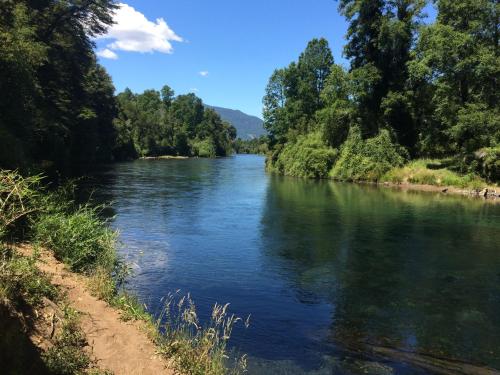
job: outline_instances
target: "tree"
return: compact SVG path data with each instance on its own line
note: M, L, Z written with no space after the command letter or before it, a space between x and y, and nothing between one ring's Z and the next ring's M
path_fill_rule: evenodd
M281 142L285 136L288 129L285 121L284 110L286 102L286 73L285 69L277 69L272 74L266 87L266 93L263 99L263 110L264 126L269 133L273 141Z
M309 42L305 50L300 56L298 62L299 86L299 94L305 104L303 109L306 114L311 115L322 106L321 93L323 89L331 68L334 62L331 50L325 38L314 39Z
M66 1L46 0L36 1L22 0L18 1L4 0L0 10L0 41L2 48L0 59L0 90L10 93L0 106L0 131L7 146L15 145L16 151L13 158L8 152L0 156L0 166L17 166L33 162L48 161L60 169L77 162L95 163L110 160L111 156L110 150L113 139L113 129L112 122L114 103L112 84L101 67L97 65L91 37L103 33L112 22L112 11L117 7L112 0L85 0Z
M433 87L430 106L424 116L432 120L433 127L437 128L447 152L471 152L480 148L494 145L499 142L500 126L498 104L500 97L498 90L498 78L500 71L500 62L498 40L499 4L494 0L465 0L461 1L439 0L437 3L439 12L436 23L423 29L416 50L416 61L410 66L415 79L425 80L431 83Z
M415 128L407 96L408 80L409 76L407 65L410 60L411 49L420 20L422 9L425 4L424 0L340 0L340 9L350 22L347 36L348 42L344 50L345 54L351 61L351 72L357 88L356 97L358 101L358 115L361 121L361 126L365 136L372 136L378 133L380 127L388 127L394 130L400 143L410 148L415 144Z

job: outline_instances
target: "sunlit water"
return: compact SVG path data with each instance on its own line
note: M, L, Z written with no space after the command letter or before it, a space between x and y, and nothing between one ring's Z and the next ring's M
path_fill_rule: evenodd
M237 156L213 160L202 159L145 161L117 164L97 174L93 184L98 200L111 201L115 217L112 224L120 233L121 253L133 266L135 275L128 285L154 313L160 306L160 298L177 289L191 293L202 318L206 318L214 302L231 302L231 312L244 317L251 313L251 327L235 329L231 343L240 353L249 353L250 374L356 374L367 373L424 374L429 373L397 358L381 358L365 352L372 344L500 369L500 205L460 197L397 191L386 188L278 177L264 173L264 158L257 156ZM355 354L353 348L365 348Z

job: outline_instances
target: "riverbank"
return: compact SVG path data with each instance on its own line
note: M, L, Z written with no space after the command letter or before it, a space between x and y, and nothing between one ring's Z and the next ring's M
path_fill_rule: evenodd
M333 153L329 159L312 154L308 154L299 158L289 158L280 154L277 158L272 155L268 156L266 163L266 170L287 176L321 179L330 179L334 181L359 183L364 184L373 184L407 190L422 191L478 197L493 200L500 198L500 188L497 184L487 181L475 173L459 174L453 167L454 161L447 159L416 159L404 164L400 162L396 167L377 159L356 163L346 156L340 160Z
M67 322L63 311L71 309L75 315L75 329L79 333L80 343L78 347L63 342L55 356L65 360L65 366L70 366L73 370L90 371L101 374L174 374L174 370L165 358L160 355L157 347L151 339L151 327L144 321L126 319L123 311L92 295L89 287L92 283L92 279L69 271L63 263L55 259L53 253L44 249L35 250L32 245L22 244L13 248L17 255L25 259L33 259L33 266L46 277L64 300L63 304L45 297L35 311L44 311L30 315L17 311L34 329L30 331L29 326L24 326L33 344L40 352L44 353L57 347L57 339L54 340L54 332L62 331ZM86 357L86 362L75 364L77 357ZM68 348L74 352L74 358L67 358ZM58 368L53 365L52 372L58 372Z
M125 290L124 283L130 273L129 267L121 261L116 252L117 235L100 216L103 207L76 204L71 198L74 187L68 186L50 192L43 186L40 177L22 177L14 172L0 171L0 311L2 327L8 334L0 342L3 354L0 363L7 373L74 374L88 373L97 374L151 374L164 373L207 374L218 375L227 373L226 345L233 326L239 319L228 314L226 306L215 304L211 321L204 325L198 320L194 303L189 296L169 295L162 298L164 305L157 314L151 314L145 305ZM236 374L244 370L246 357L241 357L231 369ZM9 343L20 342L18 346Z
M192 158L193 157L183 156L163 155L161 156L147 156L141 157L138 159L143 160L168 160L172 159L173 160L184 160Z
M460 195L475 198L481 198L491 202L500 203L500 191L498 187L493 187L490 185L481 189L467 189L450 186L441 186L425 184L399 183L384 182L380 183L376 183L378 186L401 190L412 191L418 191L431 192L439 194L445 194Z

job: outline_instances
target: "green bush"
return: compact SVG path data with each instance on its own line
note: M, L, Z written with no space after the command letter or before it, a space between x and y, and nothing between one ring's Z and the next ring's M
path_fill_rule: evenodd
M195 141L192 145L192 148L194 155L201 157L211 158L215 158L217 156L216 147L212 139L211 138L207 138L207 139Z
M478 173L483 177L490 181L495 182L500 182L500 146L493 147L484 148L475 153L475 157L478 162L477 169Z
M55 344L44 353L42 357L47 368L51 374L63 375L82 374L87 373L92 362L90 358L84 349L88 344L84 334L80 328L78 322L78 312L66 306L64 313L62 332L56 338Z
M397 145L392 142L389 132L384 129L375 137L363 140L360 131L358 127L352 127L346 141L341 148L339 158L330 172L330 177L341 180L354 181L378 181L380 177L394 167L402 166L405 162L407 158L407 153L402 147Z
M98 216L98 208L92 208L88 206L83 206L72 212L57 211L44 213L38 217L34 224L34 236L36 241L54 252L57 258L70 266L73 271L80 272L93 272L97 267L101 267L111 272L117 262L115 247L116 233L107 227L106 223Z
M316 132L301 136L298 136L296 142L289 142L284 147L273 163L273 168L281 173L291 176L311 178L324 178L328 177L328 172L332 166L338 154L337 150L327 146L323 141L320 133Z

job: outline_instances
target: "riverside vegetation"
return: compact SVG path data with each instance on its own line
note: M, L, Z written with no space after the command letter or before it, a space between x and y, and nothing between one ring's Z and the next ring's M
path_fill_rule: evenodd
M193 94L175 96L173 91L166 85L161 91L147 90L139 95L127 90L115 97L111 78L97 60L94 50L93 38L106 32L107 27L112 24L112 13L118 6L113 0L79 1L31 0L4 0L0 9L0 91L7 93L0 103L0 167L27 171L51 168L61 171L78 164L93 165L106 162L163 154L212 157L229 155L232 150L232 141L236 135L235 128L224 122L212 109L206 109L200 99Z
M14 172L3 171L0 175L0 231L1 235L0 280L0 311L3 317L21 317L22 328L30 333L37 315L29 312L41 310L48 304L57 304L62 312L62 327L49 347L28 350L14 339L20 332L2 336L0 344L4 353L2 365L16 373L38 371L43 367L49 374L101 373L85 350L87 343L78 323L78 314L51 281L36 265L38 247L43 247L48 249L72 271L87 276L88 287L94 295L121 310L123 320L141 320L146 322L150 338L157 344L159 352L171 361L176 369L185 374L213 374L238 373L246 367L245 355L229 365L226 348L233 326L241 319L227 313L228 305L215 305L210 321L207 325L199 321L194 303L188 295L183 297L176 294L166 296L163 309L156 315L150 314L145 306L121 287L128 273L127 267L118 258L115 250L116 235L99 216L100 207L95 207L76 205L71 199L71 188L63 188L50 192L42 186L40 177L24 178ZM15 243L30 243L36 251L29 257L17 253ZM37 362L41 362L37 368L28 367Z
M437 0L437 18L432 24L425 24L423 10L428 2L420 0L399 1L379 0L341 0L338 7L349 23L344 55L350 60L349 70L335 63L327 41L323 39L313 39L297 61L284 68L276 70L270 78L263 101L265 126L270 134L270 152L267 163L268 169L287 175L316 178L330 178L349 181L384 181L456 186L464 188L475 188L500 181L500 123L498 79L500 64L498 33L499 3L493 0Z

